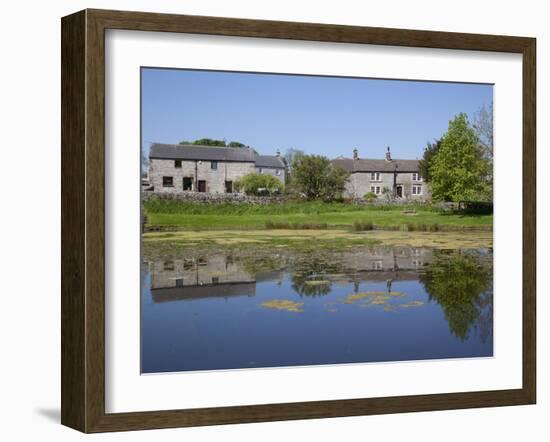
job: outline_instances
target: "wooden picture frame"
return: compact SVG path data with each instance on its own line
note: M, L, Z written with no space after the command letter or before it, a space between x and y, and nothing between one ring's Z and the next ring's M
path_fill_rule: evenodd
M99 432L300 419L530 404L536 401L536 128L536 40L532 38L302 23L100 10L84 10L62 19L62 362L62 424L84 432ZM116 29L331 42L515 53L523 56L523 344L523 386L518 389L291 403L107 414L105 410L105 119L105 29Z

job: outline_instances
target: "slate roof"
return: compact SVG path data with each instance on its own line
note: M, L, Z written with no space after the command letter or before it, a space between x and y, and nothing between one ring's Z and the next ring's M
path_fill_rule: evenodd
M397 166L397 172L419 172L419 160L392 159L390 162L384 159L357 159L355 160L347 158L338 158L331 161L334 166L338 166L351 173L360 172L394 172L396 164Z
M281 158L277 156L262 155L258 155L256 158L256 167L273 168L284 168L285 166Z
M157 143L153 143L150 149L149 158L154 159L187 160L221 161L236 162L250 162L255 163L257 167L276 168L285 168L282 159L276 156L262 155L258 155L253 149L247 148L236 148L194 145L178 145Z
M154 143L150 149L149 158L156 159L169 159L219 161L255 162L256 156L255 152L251 149L247 148L233 148L193 145L178 145Z

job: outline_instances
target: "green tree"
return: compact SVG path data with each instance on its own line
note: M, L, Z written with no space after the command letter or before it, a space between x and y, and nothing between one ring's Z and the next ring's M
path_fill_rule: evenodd
M190 141L182 141L178 144L187 144L196 145L211 146L223 147L227 146L225 140L220 140L208 138L202 138L197 140L189 142Z
M349 173L338 167L334 167L327 157L316 155L301 155L293 162L291 183L294 187L308 199L320 199L330 201L341 197L344 192Z
M213 139L209 138L203 138L192 141L183 140L178 143L181 145L198 145L218 147L246 148L250 147L238 141L232 141L228 143L224 140Z
M448 130L442 138L440 148L434 156L430 167L432 196L434 200L459 202L464 201L480 201L490 199L491 194L489 176L489 164L483 153L475 130L470 126L466 114L460 113L454 119L450 121Z
M234 186L237 191L246 193L248 195L254 195L258 196L263 195L270 195L280 193L284 190L284 184L278 179L272 175L255 173L250 173L235 181Z
M431 182L432 175L430 169L432 165L433 159L438 152L441 146L441 139L433 141L433 143L427 142L424 151L422 159L419 162L419 167L420 173L423 178L425 182Z

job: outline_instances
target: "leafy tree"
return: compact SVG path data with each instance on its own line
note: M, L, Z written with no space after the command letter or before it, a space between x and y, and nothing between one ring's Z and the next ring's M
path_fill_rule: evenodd
M250 173L235 181L234 185L236 190L240 192L241 191L249 195L254 195L258 196L263 195L269 195L279 193L284 190L284 186L281 181L272 175L255 173Z
M441 139L441 144L437 154L433 157L430 169L432 195L434 200L459 202L464 201L477 201L490 199L491 191L489 177L489 164L480 146L478 137L474 129L470 126L466 114L460 113L454 119L450 121L448 130Z
M473 123L473 127L475 130L481 145L484 151L486 158L492 163L494 151L493 112L493 103L491 102L487 108L484 104L474 116Z
M441 139L433 141L433 143L427 142L422 159L419 161L419 165L420 173L425 182L431 182L432 175L430 169L432 165L433 159L439 150L441 146Z
M298 158L305 155L305 152L299 149L293 148L288 148L283 156L283 160L286 166L285 171L285 183L287 184L286 188L288 193L294 193L295 189L292 185L292 170L294 165Z
M209 138L203 138L192 141L184 140L180 141L179 145L198 145L218 147L223 147L244 148L250 147L238 141L232 141L228 143L224 140L213 139Z
M436 301L442 308L451 332L460 339L464 341L468 338L470 331L481 319L491 320L491 315L486 315L485 306L491 306L492 299L491 280L492 273L490 268L480 257L473 255L466 255L459 251L436 253L433 260L421 275L420 280L424 285L430 299Z
M240 148L244 148L249 147L244 144L240 142L236 141L232 141L226 145L228 146L226 147Z
M308 199L321 199L329 201L341 197L342 193L344 192L349 173L341 168L333 166L329 159L323 156L315 155L301 155L293 161L292 174L292 185Z

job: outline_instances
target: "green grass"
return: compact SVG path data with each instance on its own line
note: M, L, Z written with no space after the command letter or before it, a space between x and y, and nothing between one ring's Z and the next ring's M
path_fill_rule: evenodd
M275 203L267 205L241 204L209 204L157 199L152 199L144 202L144 209L147 216L147 224L151 227L201 230L206 229L239 229L308 228L331 228L346 227L358 231L377 229L399 229L411 231L433 231L469 228L491 229L493 221L492 215L472 215L448 213L436 210L427 205L395 206L379 206L369 205L363 206L346 203L296 202Z

